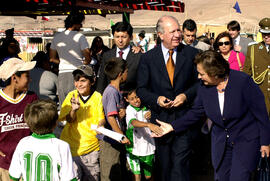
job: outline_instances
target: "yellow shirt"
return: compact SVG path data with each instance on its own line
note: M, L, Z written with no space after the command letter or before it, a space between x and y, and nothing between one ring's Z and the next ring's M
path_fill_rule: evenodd
M69 143L72 155L73 156L80 156L86 154L90 152L99 150L99 145L98 140L96 137L96 132L91 129L91 124L98 125L101 120L104 119L104 115L102 101L102 95L95 91L85 104L81 99L79 99L80 103L80 108L76 111L77 120L76 122L68 123L65 126L61 134L60 139L61 139ZM61 107L59 121L64 121L71 110L71 105L70 101L74 93L76 99L78 95L78 90L73 90L67 95Z

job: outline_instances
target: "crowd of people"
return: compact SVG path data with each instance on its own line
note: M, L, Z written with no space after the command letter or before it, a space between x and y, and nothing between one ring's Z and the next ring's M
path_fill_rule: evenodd
M149 41L144 30L139 33L139 41L133 44L133 26L126 22L118 22L111 27L115 46L111 49L105 46L101 37L95 37L90 48L85 36L80 31L85 18L83 14L73 11L65 20L65 31L56 34L46 52L38 52L31 62L20 60L18 45L14 38L7 37L1 45L0 70L1 85L0 96L0 180L39 180L124 181L128 180L183 181L190 181L194 144L202 128L206 128L206 132L211 134L211 153L215 181L250 181L261 156L269 156L270 134L270 122L269 118L270 106L270 68L270 18L264 18L259 23L263 41L258 43L240 36L240 24L236 21L229 22L226 31L219 34L213 41L204 36L196 38L197 26L194 20L188 19L184 21L181 29L178 21L175 17L166 15L159 18L156 25L156 31L159 41L153 49L149 50ZM104 127L109 133L113 132L123 136L118 140L108 134L102 134L93 127ZM58 127L62 130L58 135L53 134Z

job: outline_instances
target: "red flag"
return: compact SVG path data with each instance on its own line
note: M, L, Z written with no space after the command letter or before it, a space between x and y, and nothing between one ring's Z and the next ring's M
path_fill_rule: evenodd
M42 16L42 18L40 19L47 21L49 21L50 17L46 16Z

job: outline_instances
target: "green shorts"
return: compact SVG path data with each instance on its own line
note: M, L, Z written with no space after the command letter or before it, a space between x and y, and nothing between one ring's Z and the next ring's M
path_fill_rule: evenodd
M142 167L145 176L149 176L153 175L151 174L153 170L154 154L145 156L137 156L130 153L127 153L127 160L131 170L135 175L140 175L141 173L141 169Z

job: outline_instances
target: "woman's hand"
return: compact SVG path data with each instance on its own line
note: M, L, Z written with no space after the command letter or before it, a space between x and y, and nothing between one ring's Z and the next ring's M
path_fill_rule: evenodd
M160 137L174 130L172 126L170 126L172 125L158 120L156 120L158 124L159 122L160 126L160 127L162 130L163 131L162 134L157 135L154 133L153 132L151 136L154 137Z
M269 146L263 145L262 145L260 150L261 152L261 156L264 157L266 153L267 158L268 156L269 158Z

